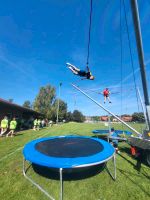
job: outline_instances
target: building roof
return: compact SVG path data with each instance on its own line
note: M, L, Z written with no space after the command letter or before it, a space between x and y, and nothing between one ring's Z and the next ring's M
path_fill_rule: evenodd
M29 112L37 114L42 115L42 114L31 109L27 108L24 107L14 103L8 101L1 98L0 99L0 105L3 106L3 105L11 108L16 108L18 110L25 112Z

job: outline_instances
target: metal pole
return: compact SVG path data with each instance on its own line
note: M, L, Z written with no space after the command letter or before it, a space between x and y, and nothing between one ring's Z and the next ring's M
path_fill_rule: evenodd
M130 0L131 6L132 14L134 25L135 34L136 38L137 48L139 61L141 74L142 83L144 96L146 109L146 113L148 122L148 127L150 131L150 107L148 91L147 86L146 74L145 69L144 58L144 54L142 41L142 37L140 23L138 8L137 0Z
M58 99L57 112L57 117L56 122L58 125L59 119L59 109L60 95L60 88L62 84L60 82L59 87Z
M64 169L60 168L60 200L63 200L63 177L62 170Z
M114 178L116 181L116 157L115 153L113 158L114 168Z
M133 131L139 136L141 136L141 134L136 130L132 127L122 120L117 116L113 113L107 109L102 105L95 100L83 91L75 85L73 83L72 86L78 90L83 94L90 99L96 104L108 113L115 117L118 121L122 122L122 123Z
M27 179L34 185L42 192L50 199L53 200L55 200L49 193L38 184L26 174L26 169L25 164L26 160L24 158L23 160L23 174L26 179Z
M110 115L108 115L108 118L109 130L107 137L108 142L110 142L110 138L109 140L111 133L111 124Z
M145 109L141 95L139 88L137 86L137 93L138 93L141 104L144 115L146 123L146 127L148 128L148 122Z

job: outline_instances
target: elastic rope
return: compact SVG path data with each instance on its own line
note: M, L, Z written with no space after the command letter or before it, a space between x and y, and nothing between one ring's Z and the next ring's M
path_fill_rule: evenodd
M120 69L121 76L121 117L123 113L123 91L122 87L123 87L122 81L123 77L123 48L122 33L122 18L121 20L122 14L122 0L120 0L120 60L121 70ZM122 130L124 126L123 125L122 123Z
M125 17L126 26L128 39L130 53L131 61L132 71L133 73L134 85L136 93L136 97L138 109L138 113L139 111L139 106L138 99L137 88L135 76L135 72L134 68L133 59L131 47L131 44L129 32L128 24L126 11L125 4L124 0L123 0L123 4Z
M88 48L87 55L87 59L86 66L88 72L89 70L89 65L88 67L89 62L90 50L90 45L91 37L91 33L92 19L93 3L92 0L90 2L90 13L89 26L88 40Z

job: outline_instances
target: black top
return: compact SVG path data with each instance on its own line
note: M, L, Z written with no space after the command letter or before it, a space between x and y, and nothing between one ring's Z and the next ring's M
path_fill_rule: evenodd
M86 77L88 79L90 79L91 75L91 72L87 72L83 70L80 70L78 73L79 76Z
M91 75L91 72L87 72L86 75L87 79L90 79Z
M87 72L83 70L80 70L78 73L79 76L86 77Z

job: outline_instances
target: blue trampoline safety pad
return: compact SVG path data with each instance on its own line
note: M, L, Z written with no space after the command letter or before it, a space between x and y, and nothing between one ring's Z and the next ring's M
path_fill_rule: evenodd
M93 130L92 133L97 134L104 134L104 135L109 133L109 130Z
M109 130L93 130L92 133L97 134L99 134L104 135L109 133ZM130 136L128 135L132 135L132 132L128 131L119 130L115 130L115 133L118 134L124 134Z
M115 151L112 145L105 141L100 139L90 137L80 136L56 136L58 137L53 137L45 138L34 140L26 144L23 150L23 152L24 158L32 163L47 167L54 168L72 168L79 167L90 166L106 162L108 160L114 155Z

